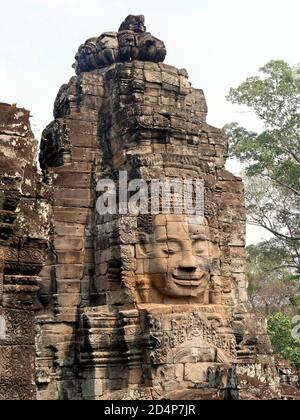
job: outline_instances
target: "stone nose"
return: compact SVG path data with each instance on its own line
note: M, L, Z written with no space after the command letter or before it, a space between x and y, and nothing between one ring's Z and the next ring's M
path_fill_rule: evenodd
M191 251L189 252L185 252L183 255L183 257L179 264L178 268L182 270L191 272L196 271L198 267L197 260Z

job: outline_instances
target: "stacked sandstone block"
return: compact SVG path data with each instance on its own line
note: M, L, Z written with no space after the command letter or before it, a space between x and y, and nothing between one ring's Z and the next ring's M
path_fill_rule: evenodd
M201 399L207 390L215 389L214 398L237 395L247 391L247 382L253 393L251 377L258 372L261 395L276 393L276 375L270 367L270 381L262 383L260 372L263 363L268 366L272 363L271 352L264 327L259 332L245 305L247 301L247 286L245 272L245 217L243 181L224 170L229 145L222 131L207 124L207 107L203 91L195 89L190 84L186 70L163 64L166 53L164 43L146 32L143 16L129 16L116 33L106 33L98 38L92 38L79 48L75 64L76 76L60 89L54 107L55 121L45 129L41 144L40 161L45 181L51 192L51 237L47 263L41 275L43 279L40 300L44 303L37 317L37 374L38 397L49 399L162 398L170 394L174 388L181 390L202 388ZM205 195L204 222L202 226L183 215L177 220L164 216L159 219L141 218L131 214L99 215L96 209L98 180L108 179L118 182L119 171L126 171L129 180L138 179L150 180L203 179ZM196 227L205 238L203 259L210 262L205 274L207 288L200 295L184 294L180 296L160 287L156 277L169 274L169 261L155 261L143 250L145 234L156 224L163 231L177 233L176 225L187 231Z
M73 78L68 85L63 86L58 95L55 105L54 115L57 119L44 130L41 146L40 158L45 180L51 186L52 198L52 211L51 238L52 248L47 263L41 275L43 279L43 289L41 293L45 308L38 316L39 331L38 350L38 384L42 386L53 381L53 396L57 398L56 373L53 369L53 356L57 361L57 366L62 368L63 376L68 381L69 376L74 377L73 369L75 365L75 349L76 345L75 334L78 317L78 308L89 300L90 290L95 269L93 247L93 217L96 173L99 172L100 153L97 136L97 118L101 102L102 85L93 74L83 74L77 78ZM44 397L49 397L49 393Z

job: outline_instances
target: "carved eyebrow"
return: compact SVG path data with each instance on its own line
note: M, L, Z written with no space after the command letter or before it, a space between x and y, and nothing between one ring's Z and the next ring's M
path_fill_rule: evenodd
M160 238L156 239L156 242L161 243L163 243L169 241L180 242L181 240L181 239L173 237L169 237L165 236L167 237L158 237ZM201 240L205 241L209 239L204 235L200 234L194 234L196 235L191 235L191 239L196 241L197 240Z
M167 241L167 237L160 237L156 239L156 242L166 242Z
M178 238L173 237L169 237L165 236L166 237L158 237L160 238L156 239L156 242L165 242L169 241L180 242L180 239Z

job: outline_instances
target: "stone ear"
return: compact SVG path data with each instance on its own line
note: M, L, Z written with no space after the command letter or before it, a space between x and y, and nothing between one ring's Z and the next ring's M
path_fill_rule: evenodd
M141 258L145 259L149 258L149 253L147 248L147 244L145 243L139 243L141 244L136 244L136 257L137 259L141 259Z

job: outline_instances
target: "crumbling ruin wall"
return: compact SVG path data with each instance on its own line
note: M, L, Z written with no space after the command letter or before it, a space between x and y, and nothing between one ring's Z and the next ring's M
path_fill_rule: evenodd
M0 400L22 400L35 399L36 395L35 378L35 331L34 308L38 304L37 299L39 280L38 275L43 266L47 244L49 206L48 205L47 191L43 186L36 167L37 143L31 131L28 111L4 104L0 104Z

